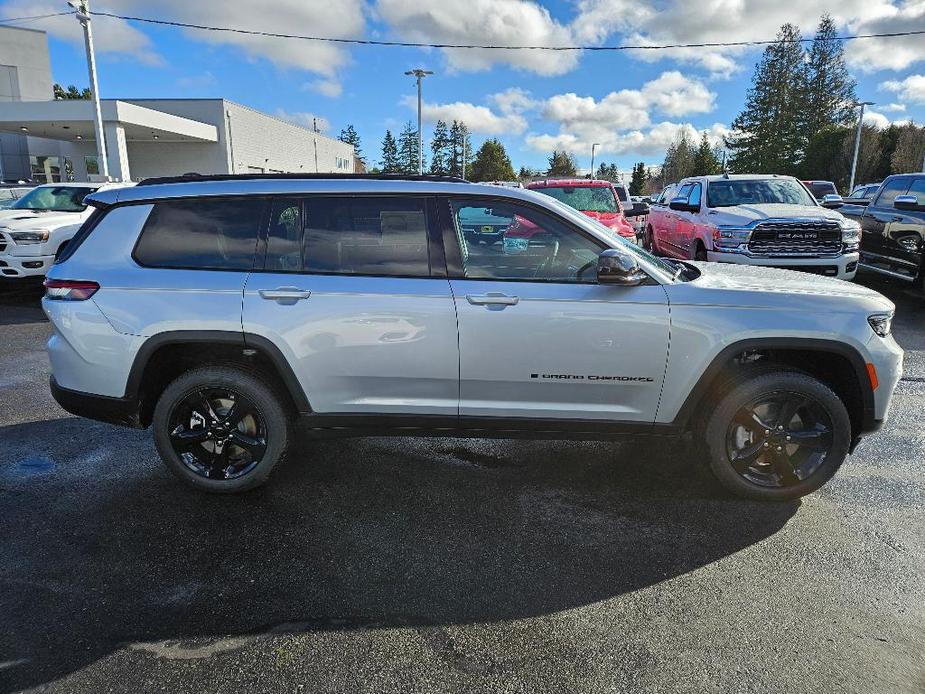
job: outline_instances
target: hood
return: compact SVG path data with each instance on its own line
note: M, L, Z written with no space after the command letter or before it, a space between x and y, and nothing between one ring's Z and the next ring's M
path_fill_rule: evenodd
M839 221L844 219L839 212L822 207L787 204L772 203L768 204L754 204L715 208L711 209L708 216L711 222L718 225L743 226L773 218L801 218L824 219Z
M803 272L773 268L726 263L690 262L701 272L701 276L688 284L691 288L717 290L699 293L703 295L696 303L719 305L754 306L780 306L783 300L794 310L826 311L837 310L842 306L848 310L855 310L862 305L875 311L894 310L896 306L879 292L855 283Z
M16 230L38 228L55 228L68 225L80 224L82 220L82 213L40 212L28 210L7 210L4 212L13 214L0 214L0 228L7 228L11 230Z

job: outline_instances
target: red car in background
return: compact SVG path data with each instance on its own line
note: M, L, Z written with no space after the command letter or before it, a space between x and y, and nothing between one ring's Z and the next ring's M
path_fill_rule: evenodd
M617 190L612 182L604 180L572 179L550 179L527 184L526 188L548 195L593 218L619 235L635 243L636 237L636 229L627 219ZM519 230L514 230L514 235L522 235ZM510 229L508 234L512 235Z

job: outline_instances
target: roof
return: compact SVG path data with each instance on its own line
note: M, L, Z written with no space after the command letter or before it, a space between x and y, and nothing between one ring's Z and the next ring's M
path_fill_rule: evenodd
M692 176L683 179L675 185L681 184L687 181L698 181L706 179L707 182L726 180L758 180L781 179L796 179L792 176L777 174L718 174L716 175Z
M563 187L610 187L615 184L611 181L596 179L544 179L546 180L534 181L527 184L526 188Z

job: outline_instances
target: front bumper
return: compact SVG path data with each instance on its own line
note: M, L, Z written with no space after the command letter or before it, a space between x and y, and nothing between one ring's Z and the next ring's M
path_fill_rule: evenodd
M54 255L32 256L16 256L4 253L0 255L0 277L17 278L35 276L44 276L55 261Z
M803 257L772 257L752 256L740 253L708 251L707 255L708 261L799 270L829 276L845 280L852 280L857 273L859 257L857 252L844 254L833 258Z

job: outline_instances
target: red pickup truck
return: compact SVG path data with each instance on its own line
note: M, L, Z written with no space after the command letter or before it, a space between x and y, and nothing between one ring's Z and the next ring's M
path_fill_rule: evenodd
M550 179L529 183L526 188L548 195L597 220L624 238L636 242L636 228L627 220L618 190L612 182L604 180L572 179Z

